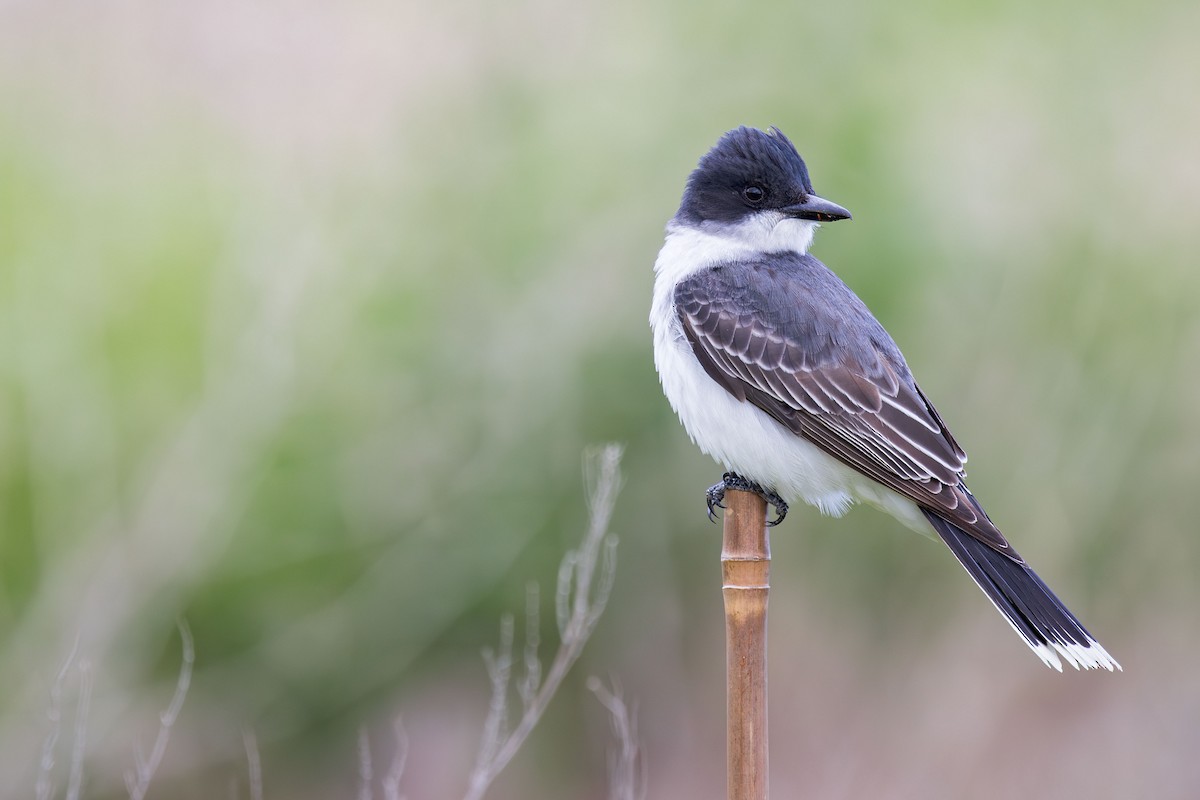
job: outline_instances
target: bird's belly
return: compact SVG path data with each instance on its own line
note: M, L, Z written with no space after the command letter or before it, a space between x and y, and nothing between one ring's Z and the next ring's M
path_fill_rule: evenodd
M692 440L704 451L730 470L774 490L789 503L800 500L818 507L825 513L840 516L861 496L857 485L869 481L777 422L751 403L740 401L709 377L696 358L674 319L671 324L655 327L655 361L664 392Z

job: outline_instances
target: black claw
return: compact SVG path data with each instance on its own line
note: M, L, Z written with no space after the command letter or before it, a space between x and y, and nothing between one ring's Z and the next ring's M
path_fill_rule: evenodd
M731 489L751 492L760 496L769 504L775 507L777 514L775 519L766 523L768 527L774 527L783 521L788 512L788 505L775 491L765 489L759 484L749 480L735 473L727 472L722 477L722 481L709 488L706 492L706 500L708 515L711 521L715 523L717 518L714 508L725 508L723 501L726 490Z
M783 521L788 512L788 504L784 501L774 492L770 492L766 499L768 503L775 506L777 515L775 519L766 523L767 527L774 527Z
M723 501L726 489L725 483L721 482L709 488L706 492L706 500L708 516L711 522L715 523L718 520L714 508L725 508Z

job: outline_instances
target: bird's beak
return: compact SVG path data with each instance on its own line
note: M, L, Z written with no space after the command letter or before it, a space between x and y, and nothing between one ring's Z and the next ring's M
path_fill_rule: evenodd
M803 202L782 208L783 213L795 218L823 222L830 222L852 218L851 213L839 205L823 198L809 194Z

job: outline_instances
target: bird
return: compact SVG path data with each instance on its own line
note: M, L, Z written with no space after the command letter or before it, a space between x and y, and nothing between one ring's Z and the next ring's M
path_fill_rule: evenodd
M791 141L777 128L740 127L725 133L692 170L657 257L650 318L655 366L666 397L694 443L728 470L705 497L711 518L729 488L754 491L776 507L775 525L788 513L788 504L802 501L831 516L841 516L857 501L874 505L913 529L939 537L1008 622L1045 664L1061 672L1064 661L1077 669L1121 670L1120 666L1027 564L985 512L965 483L966 454L916 382L900 349L863 302L838 276L808 252L819 224L852 219L849 210L814 193L806 164Z

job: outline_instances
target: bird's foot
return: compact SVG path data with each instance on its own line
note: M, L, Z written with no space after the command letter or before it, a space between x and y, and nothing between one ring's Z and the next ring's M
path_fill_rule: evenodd
M750 492L756 494L775 507L778 516L772 521L767 522L767 527L774 527L784 520L788 511L788 504L774 491L765 489L757 483L731 472L727 472L722 476L722 481L709 488L706 493L706 500L708 515L711 521L716 522L715 508L725 508L723 502L726 491L730 489Z

